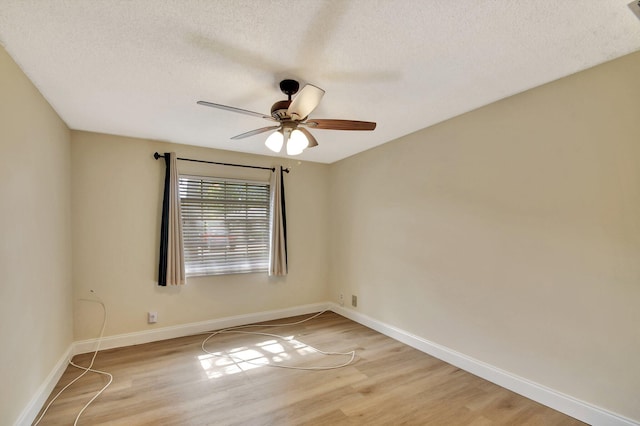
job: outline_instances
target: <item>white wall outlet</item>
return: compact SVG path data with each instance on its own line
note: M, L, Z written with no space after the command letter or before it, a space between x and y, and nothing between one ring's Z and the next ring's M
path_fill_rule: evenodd
M150 311L149 313L148 311L148 322L149 324L156 323L158 320L158 314L159 313Z
M340 293L339 296L339 304L340 306L344 306L344 297L343 293Z
M353 307L357 307L357 297L356 295L352 295L352 305Z

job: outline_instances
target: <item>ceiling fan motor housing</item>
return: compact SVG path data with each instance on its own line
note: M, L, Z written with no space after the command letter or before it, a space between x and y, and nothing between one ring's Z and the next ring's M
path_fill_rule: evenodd
M281 120L289 118L287 114L288 107L291 103L291 100L282 100L274 103L271 109L271 116L277 120Z
M273 104L271 111L271 116L277 120L282 120L290 118L287 113L288 108L291 103L291 97L298 92L299 88L299 82L295 80L289 79L285 79L280 82L279 86L281 91L288 97L288 100L279 101Z

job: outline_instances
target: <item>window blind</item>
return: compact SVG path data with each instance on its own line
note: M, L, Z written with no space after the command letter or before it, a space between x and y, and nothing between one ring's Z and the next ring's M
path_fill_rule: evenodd
M182 175L180 179L180 200L182 216L185 259L185 271L187 276L215 275L236 273L267 272L269 257L269 183L230 180L198 176L190 176Z

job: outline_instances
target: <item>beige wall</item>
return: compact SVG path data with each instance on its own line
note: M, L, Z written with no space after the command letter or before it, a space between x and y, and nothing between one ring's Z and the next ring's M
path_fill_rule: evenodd
M339 292L358 295L360 312L520 376L639 421L640 363L640 142L638 124L640 113L640 52L487 106L332 165L330 171L332 212L330 298L336 302Z
M106 336L283 308L326 301L328 270L327 235L328 165L266 157L137 139L83 132L72 131L73 252L74 256L73 279L76 298L86 297L91 288L105 301L109 314ZM265 166L283 164L293 169L289 175L285 175L290 272L288 276L270 278L265 274L244 274L191 278L184 287L157 287L157 271L160 212L165 165L163 161L155 161L152 156L155 151L163 152L174 151L181 157ZM75 340L82 340L98 337L102 312L94 306L76 301ZM268 180L270 172L179 162L179 171L183 173L202 173L218 176ZM159 321L154 325L147 325L146 312L158 311Z
M71 235L70 228L70 137L67 127L9 56L0 46L0 221L0 338L2 349L0 353L0 424L11 424L16 420L72 343Z

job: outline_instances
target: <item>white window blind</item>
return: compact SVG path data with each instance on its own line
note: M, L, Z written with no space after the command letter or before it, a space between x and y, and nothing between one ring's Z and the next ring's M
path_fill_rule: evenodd
M180 184L180 199L182 216L185 259L185 271L187 276L194 276L258 272L267 272L269 257L269 183L240 181L206 177L181 175L179 180Z

